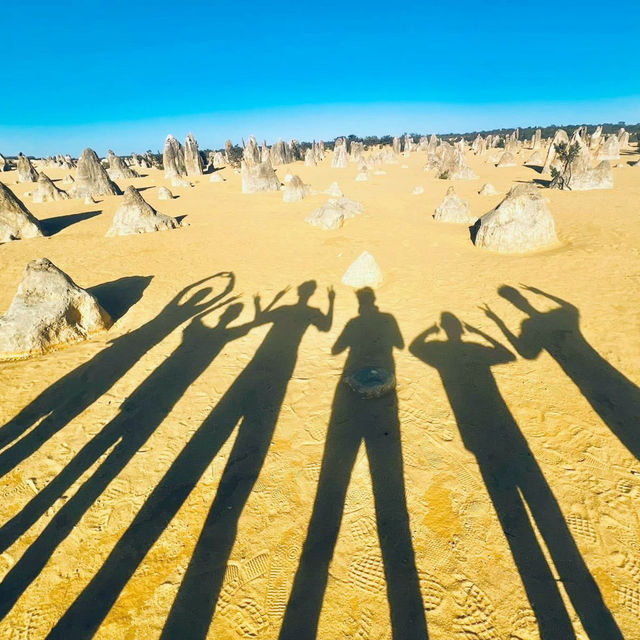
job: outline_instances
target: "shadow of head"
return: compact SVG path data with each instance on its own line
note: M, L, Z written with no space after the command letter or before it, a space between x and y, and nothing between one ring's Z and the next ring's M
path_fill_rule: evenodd
M375 311L377 308L375 304L375 300L376 300L374 291L369 287L365 287L356 291L356 295L358 300L359 308L359 313L361 314L373 311Z
M520 310L529 315L535 313L535 310L526 298L518 290L511 286L503 285L498 290L499 295L508 301Z
M441 326L450 341L460 341L461 337L464 332L463 327L459 319L454 314L445 311L441 315Z
M317 284L315 280L311 280L305 282L298 286L297 291L300 302L307 302L315 292L317 288Z
M228 306L223 312L220 316L219 321L219 326L226 326L231 322L239 317L244 307L243 303L235 303Z
M144 291L154 276L128 276L92 287L87 290L96 297L101 306L109 313L114 321L116 321L126 314L129 309L141 299Z

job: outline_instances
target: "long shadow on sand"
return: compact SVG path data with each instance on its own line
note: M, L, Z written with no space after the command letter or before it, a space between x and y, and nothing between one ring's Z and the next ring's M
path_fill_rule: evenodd
M14 417L0 428L0 478L33 453L45 442L110 389L149 350L161 341L183 322L214 304L216 300L206 300L211 288L203 287L186 300L181 300L194 289L209 279L209 277L184 289L170 301L158 316L141 327L114 340L110 346L50 386ZM148 281L124 279L96 287L91 290L107 310L113 309L117 315L124 310L123 302L128 303L140 297ZM228 294L234 286L232 274L216 274L228 281L223 295ZM116 305L112 303L120 298Z
M543 350L547 351L579 389L584 397L632 455L640 461L640 389L607 361L592 347L581 332L579 310L569 302L534 287L524 287L530 292L553 301L560 306L546 312L539 312L516 288L504 286L499 289L499 294L528 316L522 323L519 337L511 332L500 318L487 307L484 311L497 325L521 357L528 359L536 359Z
M79 222L98 216L103 212L99 210L92 211L63 215L41 220L40 219L40 224L46 236L51 236L56 234L68 227Z
M114 322L115 322L124 316L130 308L134 306L142 297L145 290L152 280L153 276L126 276L116 280L97 285L88 289L89 293L96 297L101 306L109 313Z
M598 587L582 558L555 498L523 435L503 399L491 371L492 367L515 360L514 355L494 339L477 329L465 324L466 332L480 335L490 346L462 340L463 328L459 320L446 311L441 318L441 325L447 337L446 341L429 338L441 330L436 324L418 336L410 346L411 353L438 371L456 419L464 445L475 456L486 487L499 519L537 620L542 640L575 640L576 635L553 573L546 559L528 514L528 509L542 537L570 600L590 640L622 640L622 635L603 600Z
M310 640L315 638L328 577L328 573L342 519L345 499L352 471L360 445L365 444L373 487L378 532L384 565L394 640L425 640L428 635L411 537L405 493L397 398L395 391L374 399L363 399L341 379L336 389L313 511L302 553L280 634L280 640ZM379 312L372 289L363 289L357 292L360 305L359 315L348 323L332 349L334 354L350 349L344 370L347 375L365 366L381 367L394 374L393 348L401 349L404 345L397 322L391 314Z
M185 331L183 342L124 402L118 414L97 434L79 450L63 470L40 491L23 509L0 528L0 549L6 550L60 499L84 473L105 456L93 473L51 519L42 532L0 583L0 617L4 617L22 593L43 568L55 550L108 485L121 471L153 433L189 386L204 370L229 340L243 335L244 329L226 330L226 326L238 308L225 311L216 330L211 335L198 316ZM228 288L215 300L220 300L227 292L233 281L230 277ZM192 297L188 308L193 312L195 302ZM205 314L216 308L206 304ZM19 447L28 435L11 448Z
M49 638L91 638L143 558L176 514L207 468L239 423L238 434L181 585L166 622L162 638L205 639L208 632L235 537L239 518L264 462L288 384L296 363L299 344L310 325L325 332L331 329L334 293L329 294L329 310L326 315L307 304L316 287L315 282L308 282L298 287L298 303L272 308L273 302L263 311L256 299L256 320L243 328L229 329L220 325L212 329L204 328L197 319L186 329L184 341L199 350L216 351L240 330L269 322L272 326L254 356L189 441L146 501L99 571L53 629ZM0 585L0 601L6 597Z

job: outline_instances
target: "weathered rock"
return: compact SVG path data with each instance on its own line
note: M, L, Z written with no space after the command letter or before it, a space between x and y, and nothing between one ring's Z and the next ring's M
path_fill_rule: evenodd
M335 141L334 148L334 152L331 161L331 168L346 168L348 164L348 158L346 146L346 143L344 139L339 139Z
M185 165L184 150L176 138L172 135L168 135L165 141L165 145L163 151L163 163L165 174L165 178L171 178L185 175L186 171Z
M283 192L283 202L297 202L305 198L309 192L308 186L304 184L300 177L294 174L289 181L285 180L285 186Z
M108 329L112 323L110 316L90 293L76 285L69 277L46 258L30 261L26 268L22 280L6 314L0 318L0 360L20 359L47 352L57 347L87 339L91 334Z
M73 177L69 174L62 179L62 184L69 185L70 183L70 185L74 184L75 181Z
M541 167L544 165L544 161L540 152L536 150L530 156L524 164L527 166L537 166Z
M486 196L490 196L498 194L498 192L495 188L491 183L486 183L480 190L478 193L481 195Z
M105 169L100 162L96 153L91 149L87 147L82 153L78 161L76 173L76 181L71 191L71 196L75 198L98 197L102 196L119 195L123 192L120 189L109 177Z
M415 187L412 192L413 195L420 195L424 193L424 191L425 191L423 186L418 185L418 186Z
M126 165L120 157L116 156L112 150L109 150L107 156L109 166L107 172L111 180L128 180L134 178L139 177L139 174Z
M336 197L342 197L343 193L337 182L333 182L326 191L327 194Z
M252 168L258 165L262 162L266 162L266 158L262 161L261 155L261 151L254 136L252 134L243 149L243 161L248 168Z
M564 183L563 188L567 190L580 191L602 189L609 189L613 188L613 173L609 161L604 160L595 167L591 169L588 155L581 155L570 165L564 175Z
M158 188L158 199L161 200L172 200L174 197L172 193L167 187L163 186L162 186Z
M477 220L477 216L473 216L470 209L470 205L468 201L462 199L454 192L453 187L450 187L443 201L435 211L433 216L434 220L442 222L461 223L472 223Z
M355 179L355 181L360 182L369 180L369 175L367 171L360 171L357 175Z
M242 182L242 193L254 193L266 191L278 191L280 188L280 183L270 161L259 163L253 166L249 166L243 161L241 166Z
M7 159L1 154L0 155L0 172L2 172L9 171L11 167Z
M18 182L20 183L37 181L38 177L38 173L33 166L29 158L20 153L17 159L17 168Z
M522 253L542 248L557 242L554 219L543 198L532 185L523 184L513 187L502 202L493 210L482 216L475 225L474 244L495 251L509 253Z
M436 177L440 179L461 180L475 179L478 177L468 165L463 153L459 150L447 144L443 144L438 149L437 153L429 155L426 170L434 167Z
M598 152L597 159L598 161L607 160L620 160L620 146L618 138L614 135L609 135L601 146Z
M225 182L225 180L222 176L220 172L216 171L217 172L212 173L209 178L210 182L214 183L218 183Z
M198 147L198 145L192 133L190 131L185 140L184 153L184 163L187 176L198 176L203 175L203 162Z
M314 153L312 148L310 148L306 150L304 158L304 162L305 166L316 166L316 160L314 156Z
M0 182L0 243L23 239L38 237L44 235L39 222L28 210L9 188Z
M517 166L517 161L515 155L510 151L505 151L500 158L497 164L497 167L513 167Z
M568 135L564 129L558 129L555 133L551 143L549 147L543 168L543 173L548 173L556 156L556 145L563 143L569 144L569 139Z
M342 283L348 286L358 289L365 287L377 288L382 282L383 278L381 270L374 258L369 252L364 251L348 268L342 278Z
M401 151L401 142L400 137L396 136L393 138L392 145L392 149L394 154L398 156L400 155Z
M69 195L65 191L58 189L46 174L40 172L36 190L33 192L32 197L34 203L41 203L45 202L65 200L69 199Z
M270 155L271 163L273 167L285 164L287 164L291 161L289 151L285 143L281 138L270 148Z
M171 186L176 187L182 187L189 188L193 186L190 182L183 177L178 175L171 176Z
M344 220L344 210L328 203L311 212L305 219L305 221L315 227L325 230L334 230L342 227Z
M328 204L332 206L339 207L343 212L344 220L350 219L364 212L364 206L359 202L353 200L347 197L341 196L343 197L329 199Z
M129 186L125 189L123 201L120 207L116 210L112 224L107 233L107 237L130 235L179 228L180 224L175 218L159 213L146 202L135 187Z

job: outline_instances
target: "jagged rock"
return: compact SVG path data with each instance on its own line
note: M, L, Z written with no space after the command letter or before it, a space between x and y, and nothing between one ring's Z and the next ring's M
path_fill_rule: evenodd
M305 166L316 166L316 160L314 156L314 153L312 148L310 148L306 150L304 158L304 162Z
M71 185L74 184L75 181L73 177L69 174L62 179L62 184L68 185L71 184Z
M556 156L556 145L563 143L569 144L569 138L567 133L562 129L558 129L555 133L551 143L549 147L543 168L543 173L548 173Z
M22 280L6 314L0 318L0 360L19 359L46 352L57 347L87 339L91 334L108 329L112 323L110 316L90 293L76 285L69 277L46 258L30 261L26 268Z
M454 192L453 187L450 187L443 201L435 211L433 216L434 220L442 222L463 223L472 223L476 221L478 217L471 214L470 205L468 201L462 199Z
M618 138L614 135L609 135L598 151L597 159L598 161L607 160L620 160L620 146Z
M369 175L367 171L362 171L357 174L355 181L360 182L369 180Z
M114 195L121 195L122 191L109 177L105 169L100 162L96 153L91 149L87 148L82 153L78 161L76 173L76 181L71 191L71 196L77 198L96 197Z
M353 162L360 162L364 153L364 145L362 142L354 141L352 143L351 141L350 160Z
M497 167L513 167L517 166L517 161L515 155L510 151L505 151L500 158L497 164Z
M493 210L482 216L475 225L475 245L499 252L522 253L538 249L557 242L554 219L543 198L532 185L523 184L513 187L502 202Z
M213 169L217 169L224 168L226 164L225 157L220 151L216 151L213 155L212 161L211 162Z
M218 183L225 182L225 180L220 173L216 171L210 175L209 181L213 183Z
M348 157L347 152L346 143L344 139L339 139L335 141L334 148L334 153L331 160L331 168L346 168L348 164Z
M198 145L192 133L190 131L185 141L184 152L184 163L187 176L196 176L203 175L203 163L202 158L199 152Z
M181 226L175 218L159 213L146 202L135 187L129 186L125 189L123 201L120 207L116 210L112 224L106 235L110 237L145 233L177 228Z
M369 252L364 251L348 268L342 278L342 283L348 286L358 289L365 287L377 288L382 282L383 278L381 270L374 258Z
M185 175L186 171L185 165L184 150L176 138L172 135L168 135L165 141L165 145L163 151L163 163L165 174L165 178L171 178Z
M283 202L297 202L305 198L309 194L309 189L297 175L293 175L289 180L285 180L285 187L283 191Z
M112 180L127 180L139 177L139 174L127 166L120 157L116 156L112 150L109 150L107 155L108 165L107 173Z
M280 188L280 182L269 160L259 163L253 166L249 166L243 161L241 166L242 182L242 193L253 193L265 191L278 191Z
M342 196L338 198L332 198L328 200L328 204L332 206L339 207L343 212L344 218L345 220L353 218L357 215L363 213L364 207L362 204L347 197Z
M288 145L289 149L289 162L295 162L303 159L302 149L301 149L299 141L296 139L292 139Z
M33 192L32 197L34 203L41 203L45 202L65 200L69 199L69 195L65 191L58 189L48 176L41 172L38 178L37 189Z
M281 165L290 163L291 161L289 150L287 146L283 140L279 139L270 149L270 155L271 163L273 167Z
M38 173L33 166L29 158L20 153L17 159L17 166L18 182L20 183L37 181L38 177Z
M478 193L481 195L486 196L490 196L498 194L498 192L495 188L491 183L487 183L482 187Z
M9 188L0 182L0 244L14 240L24 239L38 237L44 235L39 222L28 210Z
M259 164L263 161L266 162L266 158L262 161L260 149L254 136L252 134L243 149L243 161L248 168L252 168Z
M163 186L162 186L158 188L158 199L161 200L172 200L174 197L172 193L167 187Z
M343 193L337 182L333 182L326 191L327 194L336 197L342 197Z
M563 188L567 190L580 191L600 189L609 189L613 188L613 173L609 161L605 160L601 162L594 168L590 168L590 157L588 153L578 157L569 167L564 175L564 183Z
M429 155L426 170L434 168L436 177L440 179L461 180L475 179L478 177L468 165L463 153L459 150L447 144L443 144L438 148L437 153Z
M544 161L540 152L536 150L530 156L524 164L527 166L538 166L542 167L544 165Z
M424 193L424 191L425 191L423 186L417 186L413 189L412 194L415 195L420 195Z

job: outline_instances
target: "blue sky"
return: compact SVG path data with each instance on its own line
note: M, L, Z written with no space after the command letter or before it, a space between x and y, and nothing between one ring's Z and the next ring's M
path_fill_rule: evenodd
M341 134L382 134L408 131L441 132L534 124L609 121L640 122L640 76L638 60L640 1L613 2L607 14L599 1L523 2L516 0L438 2L376 1L261 2L89 0L60 3L37 0L28 4L13 2L1 8L4 58L0 62L0 71L6 98L0 101L0 153L76 153L91 145L102 155L109 146L118 153L161 148L167 132L182 138L192 129L202 147L220 147L228 136L235 140L252 133L271 142L279 137L332 138Z

